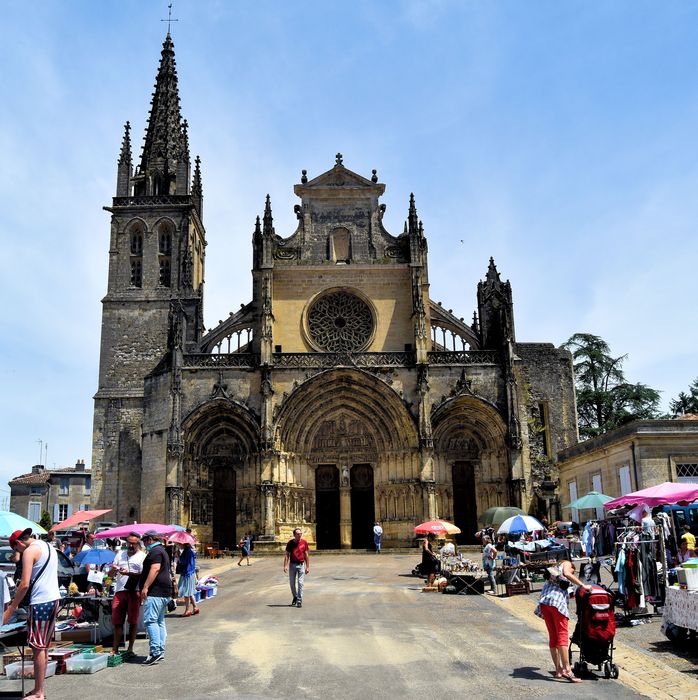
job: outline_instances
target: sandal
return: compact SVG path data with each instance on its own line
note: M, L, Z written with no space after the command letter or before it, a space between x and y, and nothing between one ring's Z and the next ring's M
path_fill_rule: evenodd
M196 613L194 613L191 611L187 611L182 614L182 617L189 617Z
M198 608L195 608L192 614L195 615L199 614L200 612L200 608L196 607Z
M563 671L562 676L562 677L572 683L579 683L583 680L577 677L571 672L567 673Z

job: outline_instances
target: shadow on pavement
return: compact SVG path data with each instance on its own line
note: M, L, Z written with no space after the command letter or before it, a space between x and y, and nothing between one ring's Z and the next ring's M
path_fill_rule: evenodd
M539 667L519 667L513 669L511 675L512 678L532 680L541 680L558 682L558 679L556 679L552 676L541 673Z

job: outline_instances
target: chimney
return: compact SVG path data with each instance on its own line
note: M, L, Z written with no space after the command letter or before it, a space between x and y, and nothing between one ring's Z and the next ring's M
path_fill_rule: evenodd
M74 471L84 471L84 459L77 459L77 460L75 464Z
M43 472L45 468L44 465L39 464L37 465L32 466L32 469L31 473L34 474L38 474Z

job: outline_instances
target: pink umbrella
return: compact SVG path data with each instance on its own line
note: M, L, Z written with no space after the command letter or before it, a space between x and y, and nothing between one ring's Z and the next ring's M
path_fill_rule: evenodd
M623 506L644 504L651 507L681 503L689 503L698 500L698 484L666 482L621 496L604 504L604 508L609 510Z
M102 531L96 534L95 537L102 539L118 537L127 537L130 533L135 533L141 536L146 532L152 530L163 536L169 535L176 531L175 527L171 525L166 525L154 523L133 523Z
M193 536L188 533L184 531L177 531L167 537L168 541L179 544L186 544L195 545L197 541Z

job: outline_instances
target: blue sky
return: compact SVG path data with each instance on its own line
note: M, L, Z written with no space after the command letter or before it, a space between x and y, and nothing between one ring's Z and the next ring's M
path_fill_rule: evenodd
M331 167L339 150L346 166L368 177L373 167L386 186L386 228L400 233L412 190L429 240L431 296L469 320L475 306L476 286L492 256L513 287L518 341L563 343L575 331L604 336L617 356L627 352L626 375L663 391L664 405L698 375L695 277L698 211L698 4L686 2L469 2L465 0L300 2L176 1L173 29L183 115L189 120L191 153L202 157L207 238L205 323L209 327L251 298L251 231L267 192L271 195L277 234L288 235L295 227L293 186L304 167L311 178ZM92 397L96 390L102 296L105 292L110 218L102 209L115 193L116 165L124 121L131 120L137 159L165 31L166 2L94 1L19 3L2 0L0 32L0 192L0 292L4 301L0 354L0 487L39 460L39 438L48 444L48 465L67 466L80 457L91 463Z

